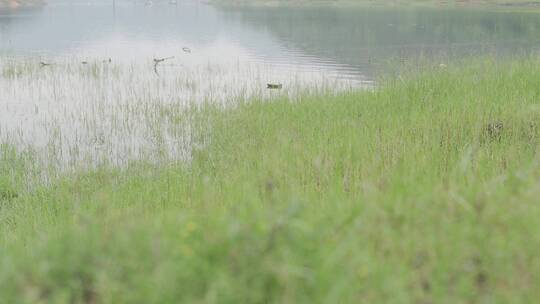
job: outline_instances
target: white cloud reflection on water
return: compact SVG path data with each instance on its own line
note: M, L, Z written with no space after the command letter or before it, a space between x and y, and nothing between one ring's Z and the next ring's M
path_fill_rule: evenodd
M293 98L300 92L339 91L361 86L370 86L371 82L357 73L354 77L344 75L340 70L348 67L330 63L320 64L317 59L283 47L269 33L258 33L239 24L224 26L217 21L217 15L213 8L190 1L190 5L179 7L158 6L150 8L138 5L121 4L110 17L110 8L102 5L51 5L31 18L25 14L13 17L11 22L21 26L4 25L1 38L4 55L0 63L5 75L0 78L0 134L2 140L33 149L53 166L68 167L91 167L105 161L119 166L133 159L187 159L192 146L189 123L178 123L176 117L179 111L195 104L214 103L230 105L253 97L265 99L285 95ZM278 91L266 90L266 83L282 83L285 89ZM175 57L159 64L155 74L153 58ZM258 49L245 47L245 39L249 39ZM52 64L41 68L40 62ZM191 49L190 53L184 51L185 46Z

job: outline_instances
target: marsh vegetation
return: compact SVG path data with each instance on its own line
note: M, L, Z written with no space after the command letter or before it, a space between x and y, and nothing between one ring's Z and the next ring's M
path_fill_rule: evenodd
M269 302L292 303L369 301L374 302L525 302L538 297L538 242L534 234L538 226L540 109L538 105L540 70L538 57L502 63L487 59L443 67L437 65L385 80L374 90L344 92L340 94L299 94L293 102L286 95L269 102L256 97L224 107L213 103L183 108L162 103L142 106L148 125L157 128L165 120L174 140L184 141L182 133L188 131L187 159L162 158L159 163L142 160L128 162L124 168L106 164L89 170L76 170L56 176L46 184L29 184L29 178L36 173L34 154L4 143L1 156L0 259L3 267L0 273L1 297L9 302L65 302L98 303L192 301L215 302ZM138 106L113 108L108 132L120 132ZM81 70L63 70L60 77L80 76ZM141 105L152 91L139 91ZM122 101L124 91L109 93ZM116 67L117 74L127 67Z
M214 8L191 3L122 6L120 2L110 22L94 22L107 9L103 6L46 8L34 27L19 15L0 16L0 126L0 303L533 303L540 297L539 229L540 225L540 79L539 20L530 14L459 10L406 10L334 8ZM62 26L74 14L81 22L54 37L37 52L28 37ZM82 30L90 19L99 29L126 24L125 37L112 30L106 38ZM140 20L126 23L124 13L146 20L150 30L135 36ZM197 40L181 31L193 22L199 30ZM220 33L205 24L224 26L226 34ZM74 33L86 38L81 47Z

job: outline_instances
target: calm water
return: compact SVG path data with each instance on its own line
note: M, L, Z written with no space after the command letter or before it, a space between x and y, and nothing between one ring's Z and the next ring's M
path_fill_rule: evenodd
M175 56L176 64L250 64L285 72L316 74L329 79L346 79L363 82L371 80L380 66L392 60L404 60L421 57L474 55L487 53L501 55L537 51L540 44L540 18L537 14L517 13L508 14L478 11L407 9L273 8L216 8L195 0L152 1L93 1L51 2L44 9L0 13L0 53L37 55L43 58L74 56L84 59L88 58L143 61L161 57ZM190 47L191 54L181 51L185 47Z
M180 123L174 114L179 108L203 102L230 103L254 96L265 98L280 95L296 96L298 90L339 90L373 85L379 71L400 63L429 59L446 62L453 58L474 55L515 56L540 52L540 18L537 14L475 11L411 9L293 8L226 8L214 7L195 0L135 1L83 1L51 2L46 7L33 10L0 12L0 107L0 142L8 142L38 151L47 161L70 167L91 166L103 161L124 164L131 159L189 158L189 149L199 144L192 142L190 123ZM283 90L266 90L266 83L283 83ZM173 57L154 67L153 59ZM40 68L40 62L52 64Z

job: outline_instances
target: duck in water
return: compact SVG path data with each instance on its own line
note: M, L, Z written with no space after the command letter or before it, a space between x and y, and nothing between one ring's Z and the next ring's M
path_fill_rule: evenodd
M282 89L283 85L281 84L276 84L268 83L267 85L267 89Z

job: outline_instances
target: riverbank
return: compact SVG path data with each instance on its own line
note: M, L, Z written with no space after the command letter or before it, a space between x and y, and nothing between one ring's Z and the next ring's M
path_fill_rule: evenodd
M122 169L104 165L94 170L65 173L40 186L29 187L28 180L34 174L33 155L5 144L0 147L0 298L7 303L65 302L78 303L168 303L172 302L291 303L450 303L497 302L528 303L539 297L540 239L535 235L540 227L540 154L540 119L539 98L540 60L534 59L500 63L487 59L457 65L439 65L385 81L375 90L332 95L306 95L294 102L284 98L271 102L253 100L225 108L211 105L187 111L161 111L179 124L190 121L192 144L189 161L154 164L134 161Z
M44 1L36 0L0 0L0 9L15 9L30 8L43 6L45 4Z
M489 1L487 0L472 0L468 1L458 0L439 1L433 0L390 0L386 1L368 0L290 0L211 0L210 2L217 5L228 6L321 6L359 6L382 7L415 7L448 8L464 8L487 9L493 9L507 11L524 11L536 12L540 11L540 1L504 0Z

